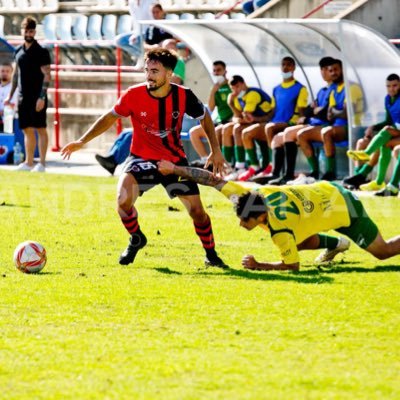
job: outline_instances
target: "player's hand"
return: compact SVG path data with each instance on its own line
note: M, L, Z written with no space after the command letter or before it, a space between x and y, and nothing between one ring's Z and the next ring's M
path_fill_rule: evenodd
M207 169L212 163L213 167L213 174L216 175L224 176L226 172L229 167L220 150L219 149L215 152L211 152L207 159L203 169Z
M157 163L157 164L159 172L163 175L167 175L172 174L174 173L174 169L175 165L172 162L164 160L162 160Z
M255 260L254 256L250 255L245 255L242 260L242 266L246 269L252 270L256 270L259 269L259 263Z
M63 158L69 160L72 153L79 150L83 147L83 143L80 141L75 141L69 143L62 148L60 153Z
M45 100L41 98L40 98L38 99L37 100L35 109L37 113L38 112L39 112L44 109L45 105Z
M368 127L365 131L364 137L367 139L372 139L373 135L373 127L371 126L372 127Z

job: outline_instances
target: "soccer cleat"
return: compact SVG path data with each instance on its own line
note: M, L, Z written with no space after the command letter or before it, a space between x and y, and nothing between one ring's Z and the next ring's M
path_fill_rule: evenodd
M293 176L289 177L285 175L286 176L281 177L277 179L271 180L269 182L270 185L286 185L289 181L293 181L294 179L294 177Z
M359 189L362 191L380 191L380 190L385 188L385 183L383 182L380 184L378 184L375 180L370 182L359 186Z
M43 164L39 163L35 165L35 167L30 171L33 172L37 172L42 173L46 171L45 166Z
M333 172L326 172L321 178L321 180L332 181L336 180L337 178L336 179L336 174Z
M269 175L258 177L256 176L254 177L249 181L262 185L270 184L268 183L272 180L278 179L280 177L278 176L273 174L269 174Z
M253 167L249 167L247 171L244 172L238 176L238 180L244 182L242 181L247 181L251 178L257 174L258 170L257 170Z
M315 259L315 263L320 264L327 263L331 262L338 253L342 253L348 250L350 246L350 241L347 239L343 237L339 237L339 241L337 245L334 249L326 249Z
M385 188L380 190L373 194L376 196L383 197L388 197L392 196L394 197L398 195L399 191L400 190L391 184L388 184Z
M267 167L260 172L259 172L248 180L252 182L258 183L260 183L256 181L261 178L270 177L271 175L272 170L272 166L270 163Z
M343 186L348 189L355 190L355 189L359 189L360 185L367 183L368 181L365 176L360 173L359 173L349 177L343 179Z
M147 242L147 239L145 235L141 232L137 233L135 233L131 235L128 246L121 255L119 259L119 264L123 265L127 265L133 263L137 254L139 250L146 246Z
M113 156L104 157L100 155L96 154L95 157L99 164L105 169L112 175L113 175L117 166L117 165Z
M34 168L33 167L26 164L26 163L22 163L18 165L15 169L15 171L30 171Z
M225 264L221 258L219 257L215 251L216 250L207 251L207 252L205 260L205 266L208 267L215 267L225 269L229 268L229 266Z
M347 153L346 153L349 158L355 161L369 161L371 156L364 151L362 150L348 150Z
M303 174L300 174L296 179L288 181L287 184L288 185L304 185L311 184L316 182L316 180L315 178L311 176L307 176Z
M238 180L239 175L240 175L245 172L246 172L246 169L242 168L237 170L236 170L232 172L226 176L225 175L224 180L229 181L234 181Z

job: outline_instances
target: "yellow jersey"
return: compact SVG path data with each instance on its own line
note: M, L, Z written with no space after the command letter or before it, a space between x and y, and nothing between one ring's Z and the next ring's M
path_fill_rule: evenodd
M297 246L309 237L324 231L350 226L350 218L348 208L345 200L338 188L326 181L323 181L309 185L281 186L270 186L246 187L236 182L227 182L220 191L233 202L240 196L249 191L256 191L263 195L267 207L268 219L267 226L261 226L270 232L274 244L279 248L283 262L290 264L299 262Z

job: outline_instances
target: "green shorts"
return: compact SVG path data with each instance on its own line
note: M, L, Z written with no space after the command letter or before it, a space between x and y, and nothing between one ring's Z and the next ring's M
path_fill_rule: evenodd
M371 220L363 206L361 201L351 192L338 185L334 185L339 189L345 200L349 212L350 220L350 226L342 228L336 229L336 231L346 235L360 247L366 249L376 238L379 232L375 223Z

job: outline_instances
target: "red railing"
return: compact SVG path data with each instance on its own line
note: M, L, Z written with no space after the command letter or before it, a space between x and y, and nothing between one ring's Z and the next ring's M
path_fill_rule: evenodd
M306 14L302 17L304 19L309 17L318 11L326 5L332 1L333 0L327 0Z

